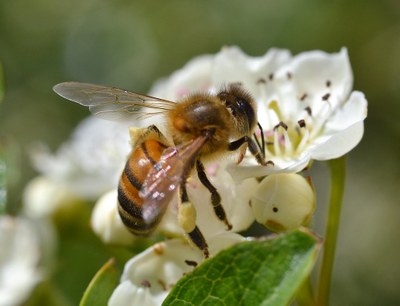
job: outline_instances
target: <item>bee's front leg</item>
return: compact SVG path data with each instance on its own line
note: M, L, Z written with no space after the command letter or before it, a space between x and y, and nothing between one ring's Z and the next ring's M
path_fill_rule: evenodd
M254 139L248 136L244 136L244 137L230 143L229 142L228 150L231 151L235 151L242 147L243 144L246 144L248 148L251 153L255 158L258 164L265 166L268 165L273 165L275 164L271 161L266 161L264 156L261 151L259 146Z

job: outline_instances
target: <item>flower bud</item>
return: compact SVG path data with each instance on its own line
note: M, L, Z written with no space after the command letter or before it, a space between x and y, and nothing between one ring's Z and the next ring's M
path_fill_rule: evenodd
M30 217L37 218L50 216L68 207L72 207L74 204L81 203L81 200L66 186L61 183L55 181L44 176L38 176L29 182L24 191L23 196L24 213Z
M257 222L261 223L270 230L276 232L293 229L305 224L310 220L315 208L315 193L309 181L302 176L297 174L276 174L268 176L261 181L251 200L251 205Z
M100 237L102 241L106 243L126 244L131 244L135 238L129 231L122 222L117 210L117 190L106 193L102 196L97 202L92 213L91 221L91 225L94 232Z

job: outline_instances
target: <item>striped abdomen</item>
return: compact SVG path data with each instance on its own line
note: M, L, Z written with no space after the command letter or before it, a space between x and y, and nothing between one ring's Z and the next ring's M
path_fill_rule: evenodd
M149 172L159 160L166 146L157 140L151 139L144 141L133 150L127 161L119 182L118 189L118 210L123 222L132 233L136 235L143 236L149 235L155 228L163 216L161 215L150 223L144 221L142 214L143 199L138 195Z

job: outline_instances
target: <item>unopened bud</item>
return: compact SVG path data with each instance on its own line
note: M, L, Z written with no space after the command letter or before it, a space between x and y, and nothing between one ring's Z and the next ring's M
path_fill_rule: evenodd
M277 232L293 229L305 224L310 220L315 208L315 193L309 181L302 176L297 174L276 174L268 176L261 181L251 200L251 205L257 222L262 224L272 231Z
M135 237L130 233L122 222L117 210L118 205L117 202L117 190L111 191L103 195L96 203L92 213L91 220L91 225L93 230L100 238L104 242L109 244L113 244L130 245L134 241Z

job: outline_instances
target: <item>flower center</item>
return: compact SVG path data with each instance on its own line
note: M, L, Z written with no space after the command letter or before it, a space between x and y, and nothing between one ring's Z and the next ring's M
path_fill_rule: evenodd
M268 122L261 122L262 127L269 126L269 128L263 130L265 141L265 149L267 158L277 156L287 158L294 158L300 156L303 151L322 133L326 122L332 113L333 110L329 101L330 93L325 94L321 98L321 105L318 105L316 114L307 101L311 101L311 95L305 93L299 94L296 103L300 103L300 105L293 105L293 109L298 109L299 111L295 113L291 112L290 114L282 108L284 103L290 103L294 101L284 101L272 100L268 98L268 86L263 82L257 82L260 87L260 98L263 103L267 102L267 107L262 109L266 111L268 115L261 120L268 120ZM275 122L275 126L270 124Z

